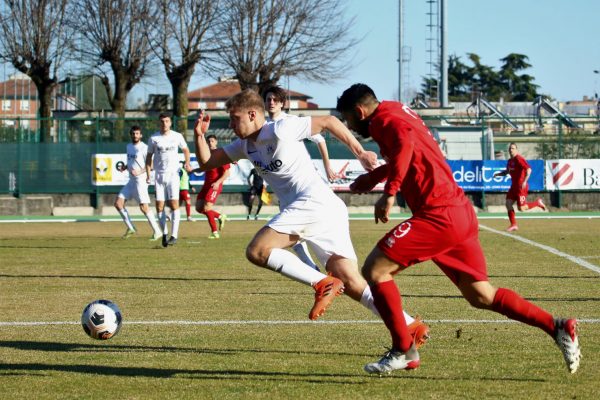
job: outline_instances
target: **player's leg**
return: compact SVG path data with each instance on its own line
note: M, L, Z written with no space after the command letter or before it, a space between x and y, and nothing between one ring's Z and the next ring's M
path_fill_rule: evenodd
M263 205L263 202L261 194L262 193L262 189L261 188L257 196L258 198L258 200L256 212L254 218L256 220L258 219L258 215L260 214L261 209Z
M191 217L191 200L190 195L188 190L180 190L179 194L180 200L184 201L186 214L186 220L189 221L193 221Z
M152 240L154 241L160 239L162 235L162 233L155 217L154 213L147 203L140 203L139 207L142 212L145 216L153 232Z
M121 190L117 196L115 200L114 206L118 212L121 217L127 228L125 233L122 237L125 239L133 235L136 231L133 223L127 210L125 206L127 199L131 198L131 191L132 187L131 183L127 183Z
M310 266L315 270L319 270L318 266L312 258L309 252L306 242L300 241L293 245L292 248L299 258L306 264Z
M516 217L514 207L515 199L511 198L510 199L507 194L506 203L505 202L506 207L510 225L508 229L507 227L507 231L511 232L512 231L518 230L518 226L516 221Z
M312 286L315 290L315 304L309 314L309 318L314 320L323 314L334 298L343 292L343 284L339 279L325 275L303 263L297 256L284 249L290 246L298 240L298 236L287 233L278 232L269 226L265 226L259 230L249 244L246 250L246 256L249 261L256 265L270 269L301 283Z
M256 196L256 194L253 187L251 187L248 197L247 210L247 218L245 219L249 220L252 211L254 199Z
M177 241L179 229L181 218L179 207L180 200L179 197L179 177L177 173L176 175L172 176L166 185L166 189L167 203L171 210L171 237L169 238L168 245L174 245Z

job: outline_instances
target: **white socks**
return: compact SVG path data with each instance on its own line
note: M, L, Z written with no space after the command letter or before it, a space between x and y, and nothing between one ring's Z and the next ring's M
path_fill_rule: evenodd
M171 235L172 237L177 238L178 236L178 231L181 217L179 209L175 209L177 210L172 210L171 217L172 230Z
M314 261L311 257L307 247L306 243L307 242L301 241L292 246L292 248L302 262L310 266L314 269L318 269L318 267Z
M123 209L119 209L118 211L121 216L121 217L129 230L135 231L135 229L131 220L128 212L126 208L121 208Z
M311 286L318 282L326 277L323 273L319 272L302 262L298 257L286 250L276 248L272 250L267 261L267 266L271 269L287 277L297 281Z
M372 293L369 286L367 285L362 294L361 298L360 303L372 312L377 316L380 317L380 315L374 303ZM403 310L403 314L407 325L409 325L416 320Z
M161 232L161 230L155 218L155 216L152 210L148 208L148 212L145 215L153 231L154 235L162 233Z

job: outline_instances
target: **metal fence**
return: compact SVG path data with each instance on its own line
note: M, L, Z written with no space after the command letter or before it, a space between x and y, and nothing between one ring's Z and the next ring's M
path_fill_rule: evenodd
M0 120L0 194L11 194L17 196L34 193L114 193L118 188L92 186L92 155L98 153L124 153L127 140L115 141L117 137L128 138L129 126L141 125L146 140L157 128L157 118L140 117L120 120L113 118L72 118L51 120L53 142L41 142L37 128L40 124L38 119L24 119ZM559 121L547 119L540 124L531 118L524 118L522 124L525 128L523 132L508 131L501 120L483 119L475 126L467 120L455 117L424 117L429 126L468 126L482 133L479 138L457 143L464 146L475 145L483 146L483 133L491 129L493 133L494 158L507 158L508 143L517 142L521 153L528 159L600 158L600 136L597 129L598 121L596 117L578 118L581 128L568 128ZM235 137L228 127L228 119L224 117L214 117L210 126L222 145L227 143ZM342 159L354 157L345 147L327 134L330 157ZM311 143L306 144L313 158L320 158L317 148ZM193 120L189 118L186 136L191 145ZM368 140L362 142L366 148L377 151L377 145ZM122 131L118 134L114 133L118 126Z

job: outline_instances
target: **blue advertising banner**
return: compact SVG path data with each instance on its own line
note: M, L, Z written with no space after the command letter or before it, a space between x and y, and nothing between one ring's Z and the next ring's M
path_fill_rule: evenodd
M507 161L503 160L448 160L454 179L463 190L468 191L508 191L511 185L511 180L510 175L493 177L494 173L505 170ZM544 190L544 174L545 166L543 160L527 160L532 170L531 176L528 181L529 185L529 190L534 191Z

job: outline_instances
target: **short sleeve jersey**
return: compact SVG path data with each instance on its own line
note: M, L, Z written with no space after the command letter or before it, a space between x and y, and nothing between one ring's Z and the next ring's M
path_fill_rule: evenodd
M420 210L443 206L463 205L468 201L463 191L453 179L451 170L444 157L437 143L420 117L407 106L399 102L382 101L372 115L369 127L370 136L379 144L381 154L387 162L388 174L384 192L394 196L399 190L414 214Z
M523 182L526 175L526 172L530 167L525 158L518 154L516 156L508 160L507 165L507 169L511 177L511 187L516 188L521 188Z
M145 162L147 154L147 145L141 141L136 144L130 143L126 146L127 160L127 168L129 172L129 178L132 179L142 181L140 180L146 181ZM142 170L142 173L136 176L135 176L130 172L135 169Z
M225 164L225 165L209 170L205 171L205 178L204 185L209 185L213 183L219 179L229 168L230 170L230 164Z
M311 136L311 121L310 117L289 116L275 121L267 121L263 126L256 140L247 139L235 141L222 148L232 161L247 158L277 195L282 209L303 195L310 194L321 195L332 191L325 184L314 168L303 141Z
M154 156L153 163L155 174L160 175L178 174L180 167L178 151L180 149L187 149L188 147L183 136L179 133L171 130L166 134L156 133L151 136L148 142L148 154L153 154Z

